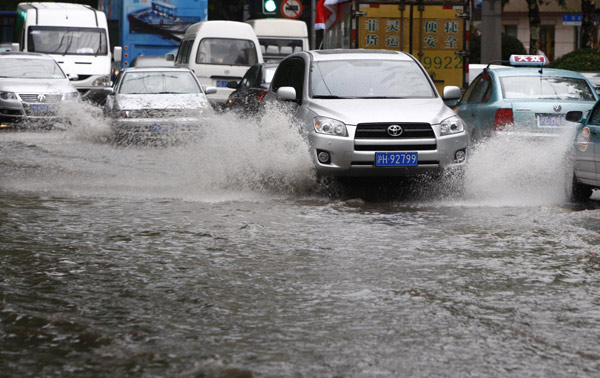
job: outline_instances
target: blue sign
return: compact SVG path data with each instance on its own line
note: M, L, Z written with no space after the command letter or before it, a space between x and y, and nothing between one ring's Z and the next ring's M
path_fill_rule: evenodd
M581 26L582 22L583 16L582 14L563 14L563 20L562 24L564 25L577 26ZM595 17L594 15L594 23L596 23L597 19L596 15Z

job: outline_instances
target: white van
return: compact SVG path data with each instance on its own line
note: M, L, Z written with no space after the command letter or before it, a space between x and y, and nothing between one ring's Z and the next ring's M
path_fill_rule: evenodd
M270 18L272 19L257 19L245 21L253 27L261 46L261 51L265 61L279 61L291 53L309 49L309 39L307 26L305 22L300 20Z
M97 89L110 86L111 60L107 22L105 14L87 5L68 3L50 3L32 2L32 3L18 3L15 25L15 37L18 42L20 51L44 53L53 57L59 64L64 72L71 78L74 85L85 97L91 89Z
M217 87L217 93L207 96L213 105L220 105L225 103L229 95L234 90L226 85L231 81L239 82L251 65L263 62L263 58L258 40L251 26L243 22L231 21L202 21L194 24L188 28L183 38L175 60L175 65L187 67L193 70L203 86Z

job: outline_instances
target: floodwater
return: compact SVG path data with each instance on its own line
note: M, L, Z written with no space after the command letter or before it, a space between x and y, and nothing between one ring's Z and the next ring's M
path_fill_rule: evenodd
M507 377L594 377L600 374L600 195L583 205L570 204L564 192L567 142L529 143L504 137L480 145L470 158L463 192L444 191L453 185L414 184L411 190L372 187L368 196L335 195L314 181L305 143L285 114L274 112L260 121L218 115L202 138L182 144L154 147L130 147L111 144L108 126L97 109L87 106L69 111L73 125L60 132L0 132L0 377Z

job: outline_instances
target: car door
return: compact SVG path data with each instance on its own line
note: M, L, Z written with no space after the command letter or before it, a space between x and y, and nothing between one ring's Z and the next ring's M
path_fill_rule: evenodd
M600 185L600 101L594 107L588 119L587 123L578 127L575 152L576 157L575 166L576 175L579 180L586 184Z
M471 142L475 142L485 136L489 136L493 121L493 116L491 121L488 116L483 116L490 112L485 110L491 107L489 105L493 88L493 80L490 74L484 72L475 79L468 88L463 97L458 107L458 112L462 119L467 123Z

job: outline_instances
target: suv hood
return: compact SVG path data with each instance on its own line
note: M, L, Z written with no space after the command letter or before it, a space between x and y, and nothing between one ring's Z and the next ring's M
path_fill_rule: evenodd
M333 118L343 122L349 125L356 125L360 123L389 122L426 122L432 124L436 124L451 116L455 116L457 114L446 106L440 98L430 98L426 99L313 99L309 101L308 108L318 116L323 116Z

